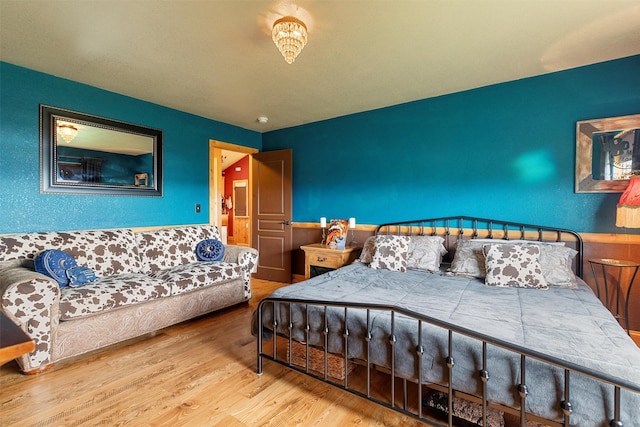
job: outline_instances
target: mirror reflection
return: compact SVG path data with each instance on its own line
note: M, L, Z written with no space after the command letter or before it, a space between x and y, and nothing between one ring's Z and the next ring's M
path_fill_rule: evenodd
M640 114L582 121L577 122L576 133L576 165L575 188L576 193L593 192L623 192L627 186L630 176L640 175Z
M636 175L640 175L640 128L634 129L620 129L612 131L598 132L593 132L593 158L592 162L593 172L593 179L598 180L624 180Z
M162 132L158 130L45 106L41 106L42 168L42 176L43 192L68 192L72 193L158 196L162 196L161 175Z
M56 147L57 181L79 183L83 182L142 187L149 187L153 181L153 151L154 139L148 136L120 132L87 124L74 123L56 118L54 126L56 130ZM66 135L75 132L73 138ZM148 178L140 181L140 176Z

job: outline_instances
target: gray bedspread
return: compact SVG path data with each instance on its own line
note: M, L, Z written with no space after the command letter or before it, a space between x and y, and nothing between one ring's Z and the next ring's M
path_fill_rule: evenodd
M640 350L583 281L578 289L554 288L547 290L487 287L479 280L413 271L401 272L373 270L362 264L356 263L332 272L274 291L272 297L381 304L400 307L555 357L568 362L640 385ZM572 373L570 401L574 411L570 418L572 426L606 426L613 415L613 386L598 384L594 379ZM562 370L544 365L534 359L527 359L527 411L549 419L561 419L559 403L563 398L564 375ZM493 346L488 346L488 392L490 401L517 406L518 395L516 388L520 381L520 357L512 352ZM453 343L454 371L453 388L480 395L481 385L478 372L482 367L481 343L454 333ZM423 357L422 382L446 384L447 331L424 324L422 344L426 350ZM418 367L415 349L417 344L416 321L396 314L395 329L395 375L416 380ZM389 313L373 311L370 318L372 335L370 362L390 368ZM366 359L366 317L362 309L348 309L348 327L349 331L348 354L350 358ZM331 307L328 311L329 323L328 351L344 354L344 310ZM625 426L640 426L640 395L622 390L622 419ZM310 325L309 344L323 347L323 319L319 308L310 307L308 316ZM303 306L295 306L292 312L293 338L305 342L305 315ZM280 309L278 313L279 333L288 333L285 327L289 322L289 311ZM268 327L273 323L269 309L263 315L263 324Z

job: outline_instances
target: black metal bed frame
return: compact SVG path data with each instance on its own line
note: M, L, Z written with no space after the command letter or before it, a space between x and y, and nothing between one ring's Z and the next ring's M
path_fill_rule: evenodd
M257 310L257 374L263 374L263 359L267 359L335 386L376 403L435 426L443 426L441 422L425 414L423 410L423 386L446 393L448 402L446 426L454 426L453 405L454 397L461 397L482 406L482 425L487 426L488 408L492 407L519 416L519 426L525 427L528 419L552 426L568 426L572 412L571 393L571 377L575 374L583 375L613 388L613 419L602 421L610 426L621 427L621 389L640 394L640 385L594 371L559 359L427 316L394 306L345 302L305 300L267 297L261 301ZM349 361L346 356L338 355L344 365L344 379L339 381L329 376L327 342L328 331L327 312L329 307L344 309L345 330L339 331L344 339L344 355L348 354L349 336L346 320L352 310L366 311L367 331L371 331L369 322L371 311L387 311L390 315L390 334L388 341L391 348L391 365L388 395L384 399L371 395L371 374L373 366L369 359L371 332L366 338L366 389L350 387ZM578 276L582 277L582 258L583 242L578 234L569 230L496 220L459 216L382 224L376 230L376 234L425 235L442 235L445 239L445 247L452 253L456 240L462 238L486 238L573 242L578 253L575 259L574 268ZM397 377L394 367L394 350L397 338L394 333L395 318L400 315L417 321L418 344L422 342L423 324L431 325L448 330L448 355L445 360L448 371L447 383L443 384L423 383L421 376L413 380ZM528 395L526 359L533 359L558 368L564 372L564 387L561 400L557 404L562 414L562 420L549 420L526 413L525 402ZM514 353L520 357L520 383L516 384L520 405L508 406L491 402L487 394L487 383L490 377L486 363L488 346L495 346ZM483 367L478 374L482 383L480 396L454 390L452 382L456 355L452 354L453 341L458 335L470 338L482 343L482 359ZM280 309L289 309L289 320L293 305L303 306L307 314L303 328L306 334L304 342L306 359L303 367L292 363L293 324L283 325L290 332L278 339L275 333L271 339L270 352L265 350L263 315L266 307L270 307L273 313ZM320 312L324 312L324 368L322 373L310 368L309 322L308 315L310 307L319 307ZM407 381L417 384L417 406L408 407ZM418 366L418 372L422 372L424 348L419 344L415 349ZM286 346L288 355L284 356L278 350L278 340ZM274 315L273 322L268 329L276 332L279 326ZM401 396L397 398L396 379L401 381Z

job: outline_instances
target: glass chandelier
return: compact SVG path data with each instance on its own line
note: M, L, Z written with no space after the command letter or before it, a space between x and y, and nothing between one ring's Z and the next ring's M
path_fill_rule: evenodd
M307 42L307 28L305 24L297 18L290 16L286 16L275 21L272 30L272 38L275 44L284 57L287 63L292 64L296 58L305 46Z
M58 131L66 143L70 143L76 136L78 132L77 128L69 124L60 124L62 125L58 125Z

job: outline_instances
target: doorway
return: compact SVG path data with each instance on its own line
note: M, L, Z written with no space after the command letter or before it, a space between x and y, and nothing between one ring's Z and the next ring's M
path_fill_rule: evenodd
M244 153L250 165L246 187L246 211L248 222L243 228L247 233L247 245L258 250L260 254L255 277L260 279L273 280L285 283L291 283L292 218L292 150L280 150L260 153L256 149L210 140L210 224L218 226L221 232L234 223L228 219L235 205L233 185L227 195L231 195L231 206L226 205L225 190L227 174L223 175L223 164L227 162L229 152ZM222 229L223 216L227 223ZM226 217L222 214L226 206ZM234 242L237 236L233 236Z
M209 140L210 167L209 198L209 224L218 226L222 238L225 243L251 246L251 199L247 197L241 216L246 218L240 221L244 223L237 226L234 220L234 210L235 206L234 193L234 181L244 181L246 195L250 194L251 185L250 168L251 155L259 151L256 149L214 140ZM240 235L236 235L239 229Z

